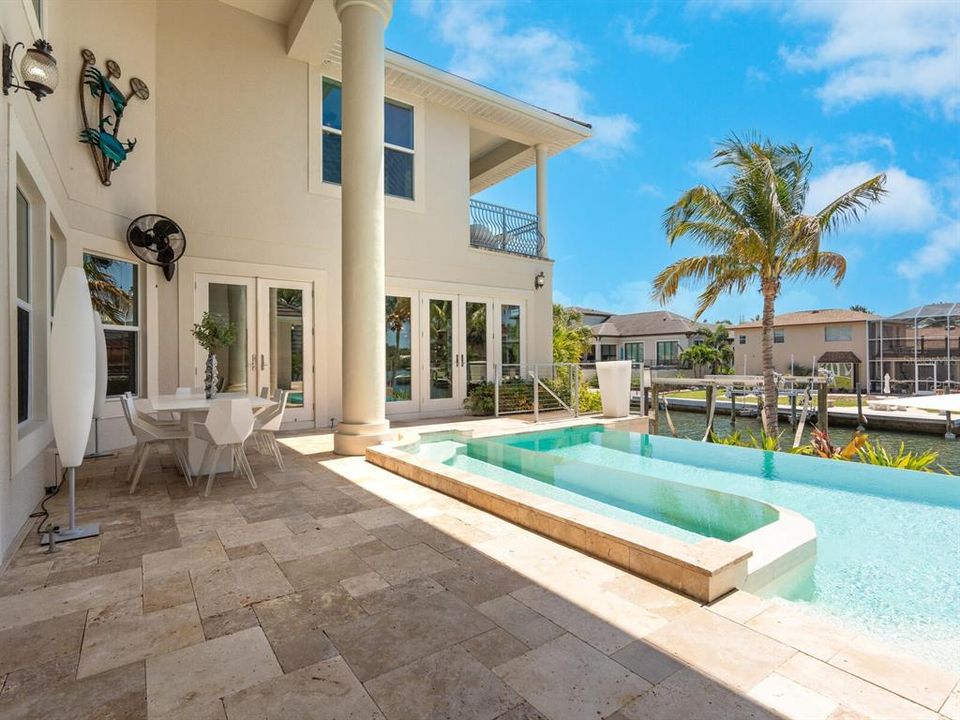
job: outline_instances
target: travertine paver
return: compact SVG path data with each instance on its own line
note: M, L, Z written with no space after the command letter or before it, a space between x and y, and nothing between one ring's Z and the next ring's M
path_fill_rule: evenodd
M146 662L147 707L151 716L179 712L182 718L191 717L192 708L252 686L281 674L281 669L261 629L257 627L188 647L163 655L151 657Z
M228 720L261 720L265 718L281 720L382 720L383 716L366 691L353 675L341 657L334 657L254 686L228 696L223 700Z
M749 696L760 702L791 720L827 720L839 706L836 701L818 694L775 672L764 679L750 691Z
M338 584L322 589L303 591L257 604L254 608L260 624L267 636L280 664L286 672L329 658L338 652L324 632L325 628L336 627L365 616L365 612L356 601Z
M934 710L939 710L960 678L960 673L943 670L894 652L870 639L858 637L856 641L848 644L829 660L830 664L864 679L887 688L911 700Z
M218 527L217 533L225 549L233 548L277 537L284 537L292 534L286 523L281 519L274 519L255 523L242 523L226 525Z
M359 678L363 682L451 645L458 643L493 628L493 622L447 591L427 596L419 602L401 606L331 629L326 632Z
M780 716L755 701L711 680L690 667L672 675L646 692L610 717L610 720L719 720L784 720Z
M259 554L192 571L191 577L201 617L211 617L261 601L290 594L294 589L269 554Z
M496 668L495 672L539 710L554 720L579 720L590 717L605 717L633 700L651 687L649 683L574 636L566 634Z
M138 598L131 598L88 613L77 677L81 678L155 655L161 654L204 641L204 636L196 606L193 602L144 614L142 610L142 601Z
M454 646L377 677L366 684L366 688L388 718L404 718L408 720L426 720L430 718L456 718L460 720L494 720L512 707L523 702L521 697L461 647Z
M74 613L11 628L0 632L0 677L21 668L44 664L61 657L72 660L75 664L83 636L86 614L85 610Z
M565 630L509 595L505 595L478 605L477 609L507 631L519 639L531 648L537 647L564 634Z
M366 558L366 563L377 572L388 582L394 585L401 584L416 578L455 568L455 563L424 543L390 551Z
M800 717L839 720L937 718L960 719L958 675L893 655L889 650L805 616L788 603L736 592L707 607L358 459L334 457L328 435L282 438L287 472L280 472L269 457L249 452L260 488L222 478L208 499L151 457L137 493L131 497L123 480L130 454L83 464L77 489L81 519L101 522L102 536L66 544L54 560L45 555L32 536L17 550L0 580L0 718L76 717L133 720L155 720L221 720L318 718L406 720L417 717L552 720L566 717L627 720ZM58 521L65 511L64 497L47 503ZM507 426L517 421L493 420L478 425Z
M139 597L141 593L141 572L133 569L112 574L104 575L8 596L0 601L0 631L83 610L99 607L126 598Z
M685 614L673 621L668 625L648 635L646 639L650 644L673 654L688 664L703 668L713 677L736 688L747 691L776 669L798 651L761 634L703 609L698 609Z
M229 560L219 540L215 539L183 547L143 555L143 576L145 580L160 578L166 575L187 571L193 573L213 567Z

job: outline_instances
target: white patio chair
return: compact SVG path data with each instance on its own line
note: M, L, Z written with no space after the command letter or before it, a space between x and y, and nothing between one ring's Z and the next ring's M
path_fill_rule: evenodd
M130 484L129 493L134 493L136 489L151 447L160 444L166 445L174 456L180 470L189 486L193 485L186 448L190 435L188 431L175 427L150 424L137 410L135 402L131 394L126 392L121 399L121 405L130 430L136 440L137 444L126 479Z
M275 396L277 404L269 408L255 418L254 435L258 448L262 453L272 455L276 461L280 470L284 470L282 455L274 434L280 429L289 394L288 390L278 390Z
M225 398L212 401L204 423L194 423L193 430L195 437L208 443L201 462L199 474L202 475L209 460L209 474L204 496L209 496L217 471L217 464L224 449L228 449L232 453L237 468L244 473L255 490L257 486L253 473L245 454L243 444L252 433L254 425L254 418L249 398Z

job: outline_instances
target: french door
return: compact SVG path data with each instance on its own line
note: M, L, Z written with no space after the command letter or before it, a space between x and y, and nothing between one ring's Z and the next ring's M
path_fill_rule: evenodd
M238 276L197 275L196 290L196 310L197 322L204 311L219 314L237 326L237 339L230 348L222 348L217 352L218 368L221 379L221 391L257 394L266 387L271 395L279 389L288 390L287 408L284 417L284 425L312 424L314 420L314 356L313 283ZM203 350L198 348L194 384L201 385L205 358Z
M421 338L422 379L421 386L421 410L448 410L461 408L465 397L474 386L492 379L494 355L493 350L495 338L492 299L437 293L422 293L420 315L422 319Z

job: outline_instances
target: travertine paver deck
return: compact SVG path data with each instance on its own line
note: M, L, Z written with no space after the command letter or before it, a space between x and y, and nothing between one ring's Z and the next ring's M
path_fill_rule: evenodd
M472 720L719 718L884 719L960 717L959 675L901 657L848 631L808 619L787 603L766 601L739 592L707 607L354 458L335 458L328 435L285 438L286 472L251 452L259 486L255 491L241 478L222 477L207 499L153 460L134 497L122 481L129 455L87 463L82 468L77 504L82 519L102 522L102 536L66 545L58 555L46 556L30 535L0 576L0 718L57 717L246 720L256 718L338 720L445 718ZM60 517L63 498L48 503Z

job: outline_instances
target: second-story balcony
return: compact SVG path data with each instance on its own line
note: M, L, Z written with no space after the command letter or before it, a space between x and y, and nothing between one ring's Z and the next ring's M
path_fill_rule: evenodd
M470 242L471 246L483 249L531 257L543 257L544 238L540 230L540 223L537 215L477 200L470 199Z

